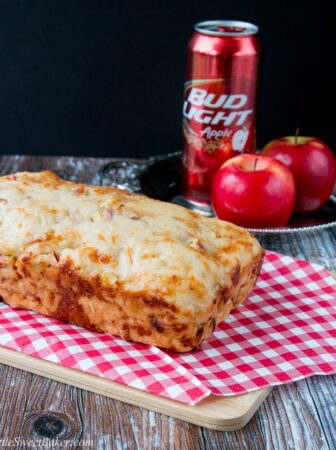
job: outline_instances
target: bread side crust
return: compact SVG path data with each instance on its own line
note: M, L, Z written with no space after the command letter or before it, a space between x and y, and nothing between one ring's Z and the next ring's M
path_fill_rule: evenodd
M173 352L185 352L196 348L211 335L214 329L233 309L244 301L256 283L261 267L264 252L260 247L260 253L245 266L235 266L230 277L230 282L223 286L219 286L209 307L197 314L181 310L177 305L168 303L163 297L150 295L146 292L128 292L121 287L107 288L100 282L99 277L83 278L70 261L62 262L55 261L55 264L37 264L26 255L20 258L8 256L0 256L0 295L8 305L36 311L59 320L67 322L93 330L119 336L127 340L140 343L155 345Z

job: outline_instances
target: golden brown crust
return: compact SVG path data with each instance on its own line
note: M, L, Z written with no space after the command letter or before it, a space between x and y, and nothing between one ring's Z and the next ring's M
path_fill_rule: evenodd
M196 316L179 311L178 307L170 304L160 297L149 297L145 292L131 293L118 289L107 289L101 285L97 276L89 281L77 274L70 262L59 266L34 267L27 257L16 260L10 257L0 257L0 294L6 303L14 307L19 307L36 311L54 318L90 329L120 336L126 340L155 345L175 352L185 352L197 347L211 334L216 326L237 306L244 300L255 284L260 271L263 252L258 257L242 270L238 264L232 272L232 283L224 288L218 288L211 307Z
M154 201L113 188L104 188L66 182L49 172L37 174L22 173L0 178L0 295L9 305L28 309L90 329L117 335L131 341L156 345L172 351L185 352L198 346L210 335L217 324L245 299L257 280L262 262L263 250L255 239L247 231L228 223L204 218L177 206Z

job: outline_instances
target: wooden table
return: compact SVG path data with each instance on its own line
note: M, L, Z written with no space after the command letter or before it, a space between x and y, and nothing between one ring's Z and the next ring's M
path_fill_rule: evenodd
M29 439L46 436L91 441L85 448L96 449L209 449L260 450L264 449L277 450L290 449L319 450L336 449L336 376L316 376L291 384L275 388L246 427L238 431L229 433L212 431L82 390L19 370L0 365L0 448L5 448L5 439ZM318 263L330 270L336 271L336 228L318 232L301 234L260 237L262 244L269 249ZM32 171L51 169L70 179L98 184L97 169L108 160L89 158L59 157L3 156L0 159L0 173L4 174L27 170ZM77 445L71 448L82 448Z

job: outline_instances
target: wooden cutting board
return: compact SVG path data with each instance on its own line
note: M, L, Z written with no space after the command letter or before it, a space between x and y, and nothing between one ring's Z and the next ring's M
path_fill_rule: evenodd
M17 351L8 349L0 346L0 363L17 368L102 395L164 414L211 429L225 431L232 431L242 428L252 417L260 405L270 392L272 388L266 388L242 395L233 397L219 397L211 395L196 405L192 406L158 396L127 386L90 374L36 358Z

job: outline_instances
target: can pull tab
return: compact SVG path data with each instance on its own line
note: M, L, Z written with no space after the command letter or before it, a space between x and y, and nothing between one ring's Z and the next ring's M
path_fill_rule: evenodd
M217 29L217 31L227 33L242 33L246 31L246 28L241 27L227 26L219 26L215 29Z

